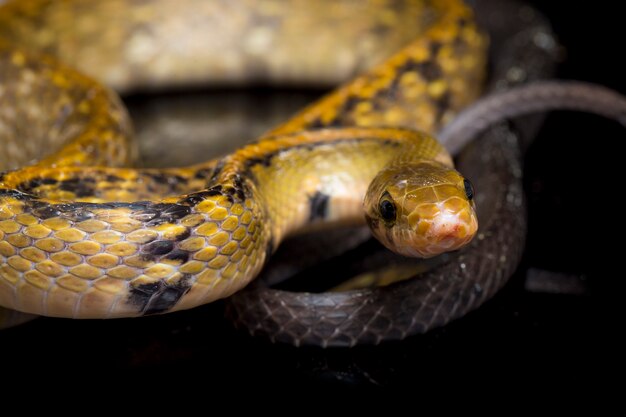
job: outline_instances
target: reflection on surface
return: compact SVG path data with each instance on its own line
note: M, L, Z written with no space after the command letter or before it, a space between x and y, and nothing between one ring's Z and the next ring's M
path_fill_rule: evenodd
M312 90L290 91L276 91L267 89L239 90L194 91L180 93L135 95L126 99L139 141L143 165L147 167L162 167L183 166L209 160L221 156L258 137L263 133L285 121L293 114L318 97L322 91Z

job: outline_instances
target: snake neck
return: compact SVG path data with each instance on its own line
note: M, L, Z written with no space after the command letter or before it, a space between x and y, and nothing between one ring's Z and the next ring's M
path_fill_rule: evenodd
M429 136L408 130L385 128L345 128L313 130L266 139L250 145L235 153L215 169L213 186L227 183L231 193L251 196L263 209L261 214L271 236L270 249L274 250L286 236L314 229L364 224L363 200L369 185L376 174L389 164L409 162L429 158L451 165L450 157L441 145Z

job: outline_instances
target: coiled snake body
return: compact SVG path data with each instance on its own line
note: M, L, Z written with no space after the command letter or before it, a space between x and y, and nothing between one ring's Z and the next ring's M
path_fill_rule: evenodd
M256 276L270 254L284 237L306 228L363 221L362 202L365 196L365 216L375 235L389 248L406 255L431 256L465 245L477 231L470 184L453 169L450 156L440 144L423 132L434 132L479 95L484 72L486 41L474 24L470 10L456 0L405 2L398 11L389 7L372 19L372 28L385 32L404 13L415 12L417 38L401 51L249 145L221 159L185 168L135 170L124 168L136 158L125 111L114 94L101 85L51 59L32 53L33 49L77 59L78 64L95 61L88 71L122 90L162 84L166 80L181 83L201 81L206 73L221 82L234 82L252 76L270 81L282 75L293 81L312 81L311 74L319 72L331 79L333 74L354 70L341 53L327 58L336 71L314 70L321 60L311 53L299 73L287 57L294 52L289 40L308 22L305 2L288 10L269 0L260 3L249 16L257 24L246 43L234 29L241 51L229 50L219 65L194 48L194 41L186 53L166 41L163 53L156 52L154 43L164 32L176 39L177 15L168 15L166 2L111 2L87 6L87 2L41 0L9 3L0 10L1 100L14 104L0 110L0 136L7 145L3 149L4 164L10 167L40 156L42 148L64 148L24 168L4 173L0 181L0 306L48 316L83 318L128 317L186 309L233 294ZM123 10L127 24L99 41L93 31L94 15L118 15ZM66 32L66 16L75 16L77 34L84 31L86 42L99 42L113 54L94 53ZM517 263L517 256L491 268L504 276ZM194 11L198 23L212 14L212 6ZM234 65L240 59L256 65L253 75L233 68L251 68L255 65ZM289 12L304 22L290 27ZM277 32L284 40L271 42ZM220 49L231 38L225 34ZM371 47L362 42L366 56ZM176 6L184 15L185 4Z
M362 222L361 201L374 176L391 162L387 171L397 169L398 164L423 170L431 193L441 190L447 197L430 196L417 221L411 213L418 209L399 207L398 222L409 222L425 236L437 204L449 204L450 220L443 227L434 222L430 234L444 234L420 245L407 246L404 229L394 237L389 226L382 226L387 245L402 243L398 250L430 255L460 246L472 237L477 227L472 209L466 200L463 178L444 168L452 163L442 146L423 134L401 129L417 127L432 131L452 112L474 99L479 89L484 60L484 41L472 22L470 11L456 1L444 1L426 10L435 16L423 36L380 66L327 97L252 144L220 160L188 168L142 171L113 168L80 168L84 165L118 166L130 163L129 134L124 115L111 95L100 86L49 61L42 61L5 44L3 48L3 68L19 83L7 93L18 99L28 85L27 76L58 88L64 120L55 115L55 126L47 135L70 141L62 150L32 166L4 174L1 181L2 286L0 303L7 307L38 314L69 317L123 317L189 308L229 295L246 285L259 271L267 257L286 234L318 222ZM35 7L18 2L5 6L3 13L18 22L31 11L54 13L53 3L36 1ZM374 191L374 212L383 193L391 206L404 190L386 188ZM78 104L62 96L73 90L81 89L85 97ZM82 117L89 121L77 131L67 132L73 118ZM377 223L377 213L367 213L371 223ZM67 8L80 7L81 2L67 2ZM460 216L463 223L451 222Z

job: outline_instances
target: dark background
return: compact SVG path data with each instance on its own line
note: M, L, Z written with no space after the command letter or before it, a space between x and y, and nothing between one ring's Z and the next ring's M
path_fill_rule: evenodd
M543 128L527 154L525 166L525 182L529 212L529 230L525 261L516 277L521 283L524 279L524 266L562 272L578 279L586 291L580 294L548 294L512 291L512 297L520 303L518 308L510 311L517 317L511 321L521 328L514 334L518 340L508 353L502 352L503 360L513 364L514 374L505 376L507 381L528 380L523 386L530 402L545 395L549 402L566 407L576 407L594 400L595 406L614 406L623 395L624 385L618 376L624 373L623 312L624 301L620 295L625 275L623 269L623 243L619 242L625 229L615 214L620 211L613 202L625 186L619 177L624 165L625 135L621 125L592 115L569 113L554 113L547 118ZM583 8L575 3L533 1L534 6L548 16L558 37L566 49L566 56L558 71L559 78L583 80L602 84L626 93L624 60L620 57L624 40L623 22L613 3L606 1L587 3Z
M275 346L234 331L222 317L220 303L190 312L128 321L122 326L117 322L77 322L43 319L0 333L0 357L5 359L4 378L68 374L77 381L92 381L112 376L126 378L128 385L171 383L192 391L216 385L224 389L270 389L278 395L280 388L314 387L319 388L417 387L410 399L420 401L435 393L478 392L475 407L501 392L515 397L520 405L546 400L555 405L575 406L591 401L593 392L602 394L602 404L610 404L623 389L624 362L622 281L626 278L623 267L626 209L618 200L626 186L623 174L625 141L621 126L586 114L553 114L548 117L536 141L528 151L525 166L525 181L529 210L529 236L523 264L504 290L479 310L439 330L401 342L346 350L297 349L286 346ZM530 2L547 15L567 54L558 71L559 77L597 82L626 93L623 22L615 2L599 1L580 6L562 2ZM542 279L553 283L553 291L528 290L528 268L548 271ZM200 376L202 387L184 381Z

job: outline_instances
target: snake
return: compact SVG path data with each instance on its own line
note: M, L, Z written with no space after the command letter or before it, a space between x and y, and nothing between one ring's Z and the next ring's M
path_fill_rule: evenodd
M0 177L0 305L17 311L56 317L91 318L133 317L188 309L232 295L253 280L284 238L306 230L367 223L382 244L400 255L427 258L463 248L476 235L478 228L472 183L455 169L449 152L432 135L479 96L485 73L487 40L474 22L471 10L458 0L401 2L400 6L385 5L383 14L371 12L371 27L356 29L356 39L364 32L388 32L402 15L413 13L416 38L398 52L251 143L222 158L182 168L154 169L127 169L137 158L130 120L115 92L59 61L68 62L120 91L204 82L227 83L251 79L311 82L320 75L329 83L356 68L345 64L344 53L324 57L312 44L307 58L293 65L295 39L310 23L306 1L289 6L266 0L252 7L242 2L232 9L234 24L219 41L207 43L232 54L221 60L209 59L213 53L200 41L181 52L176 37L182 20L215 23L214 7L190 1L173 14L165 1L92 3L76 0L56 1L10 1L0 9L0 66L3 71L1 98L11 104L0 111L5 163L11 169ZM93 16L116 16L126 19L115 34L101 37ZM511 256L498 263L475 260L499 277L509 275L520 256ZM551 86L552 96L539 109L567 104L559 87ZM344 293L354 304L368 304L359 293ZM397 290L380 302L388 305L403 298ZM464 304L476 307L491 292ZM346 336L336 327L330 331L337 341ZM452 141L458 149L468 140L466 135ZM70 32L64 24L70 15L76 23ZM301 317L317 313L303 305ZM381 10L373 0L363 10ZM537 102L538 89L524 102ZM345 19L348 12L337 6L337 15ZM361 42L367 56L372 42ZM388 336L376 331L375 342ZM42 149L59 149L42 157ZM539 110L532 106L514 114ZM277 309L261 306L273 316ZM495 121L488 118L477 130ZM417 321L409 314L400 320ZM91 60L94 67L80 68ZM154 49L157 41L166 49ZM194 18L183 14L193 9ZM414 331L394 335L401 338Z

